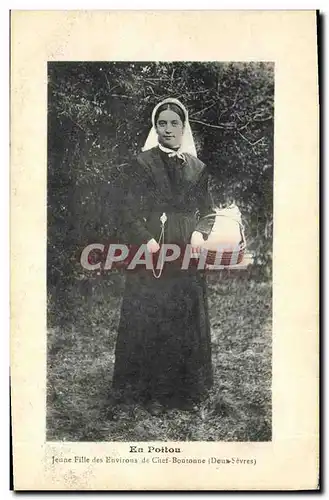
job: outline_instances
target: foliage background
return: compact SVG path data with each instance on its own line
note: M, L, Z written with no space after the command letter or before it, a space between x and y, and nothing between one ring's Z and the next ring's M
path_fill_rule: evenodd
M271 439L271 352L273 188L274 76L274 65L268 62L53 62L48 64L48 191L47 276L48 306L47 435L50 440L216 440L265 441ZM84 271L80 264L81 250L90 242L104 243L115 240L118 233L122 186L125 181L125 167L141 149L149 132L151 112L156 103L167 97L177 97L188 109L199 156L212 171L212 194L217 205L235 201L243 214L249 251L253 254L254 263L246 273L234 276L218 273L208 277L210 313L215 384L211 397L194 415L174 411L161 419L153 419L139 407L124 409L115 415L108 412L115 340L124 277L119 271L100 274Z
M162 99L170 96L178 98L187 106L199 156L210 168L213 174L212 190L215 202L219 204L235 200L243 214L247 229L248 247L254 256L255 270L263 277L271 277L273 209L273 149L274 65L267 62L238 63L192 62L159 63L155 62L127 62L73 63L57 62L48 64L48 127L48 275L50 282L73 279L80 270L77 265L79 254L87 241L113 240L116 236L121 203L120 188L124 179L125 166L141 150L149 131L152 108Z

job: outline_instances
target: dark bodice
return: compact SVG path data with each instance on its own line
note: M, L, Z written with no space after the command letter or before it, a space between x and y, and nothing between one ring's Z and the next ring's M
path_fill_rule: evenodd
M160 217L164 211L168 218L165 227L165 243L189 243L191 235L195 228L199 218L213 211L213 203L208 188L208 172L204 163L191 155L185 154L185 162L176 157L171 157L157 147L139 154L135 163L130 169L126 187L126 203L122 211L122 220L126 243L137 244L147 243L152 237L158 240L161 228Z

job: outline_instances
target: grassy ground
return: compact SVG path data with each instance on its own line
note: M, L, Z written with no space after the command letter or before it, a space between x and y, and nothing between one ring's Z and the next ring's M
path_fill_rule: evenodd
M231 278L221 279L215 274L209 277L209 305L211 321L214 376L214 386L209 399L195 412L172 410L160 417L151 417L141 406L120 407L114 414L109 405L117 325L119 320L120 293L115 292L118 287L108 282L85 289L77 287L68 291L62 314L52 314L53 304L49 299L47 439L55 441L185 441L267 441L271 439L271 285L246 278Z

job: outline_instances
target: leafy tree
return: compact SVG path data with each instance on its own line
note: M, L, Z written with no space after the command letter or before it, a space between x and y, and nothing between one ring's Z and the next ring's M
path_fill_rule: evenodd
M125 174L125 168L142 147L148 134L152 109L161 100L167 97L177 97L187 106L199 156L210 168L213 175L212 190L216 204L227 203L235 200L245 217L249 248L254 253L255 265L262 278L271 276L273 209L273 141L274 111L274 65L268 62L76 62L57 62L48 64L48 281L53 284L68 282L83 272L78 260L81 250L89 241L113 241L117 233L120 194Z

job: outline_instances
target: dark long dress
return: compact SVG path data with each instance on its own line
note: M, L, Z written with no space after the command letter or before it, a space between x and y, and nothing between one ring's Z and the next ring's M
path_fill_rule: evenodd
M143 268L136 272L127 271L115 355L113 387L118 393L141 402L156 400L163 402L190 399L197 401L205 396L212 383L211 345L205 274L193 268L185 271L168 262L159 280L153 277L152 271ZM138 155L136 164L132 166L125 206L122 212L122 223L127 243L142 244L153 238L158 239L160 231L160 216L165 211L168 218L166 225L165 243L188 244L199 217L213 211L213 205L208 189L208 173L204 163L190 155L185 155L187 161L183 162L176 157L171 158L157 147Z

